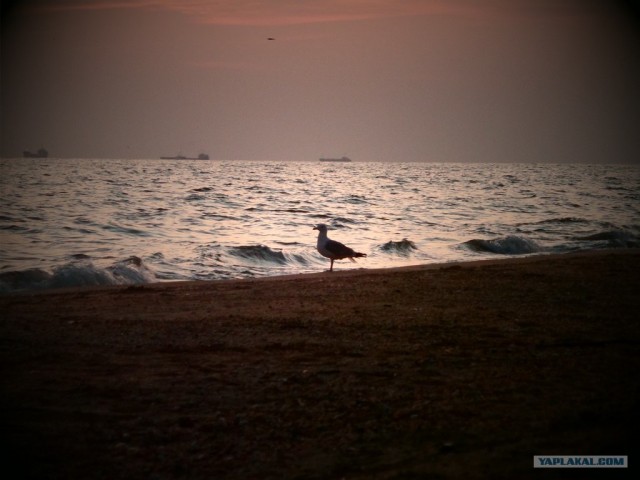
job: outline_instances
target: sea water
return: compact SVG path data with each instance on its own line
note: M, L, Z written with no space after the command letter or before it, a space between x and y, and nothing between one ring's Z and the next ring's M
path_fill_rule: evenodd
M0 292L87 285L130 284L172 280L212 280L326 271L330 261L317 253L315 223L327 223L330 237L368 255L357 262L337 261L334 269L373 268L609 248L627 248L640 246L640 167L632 165L468 164L399 163L343 163L252 161L65 159L0 159Z

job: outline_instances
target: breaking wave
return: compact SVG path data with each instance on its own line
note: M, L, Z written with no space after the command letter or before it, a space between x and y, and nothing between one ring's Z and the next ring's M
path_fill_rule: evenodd
M617 230L613 231L607 231L585 236L576 237L576 240L603 243L602 247L617 248L635 248L640 247L640 238L636 235L628 231L622 230Z
M414 242L405 238L403 240L397 241L390 241L384 244L379 247L382 252L389 253L404 256L408 256L414 251L418 249Z
M281 250L274 250L265 245L252 245L248 246L229 247L229 254L246 259L270 262L280 264L284 264L288 261Z
M157 280L154 274L138 256L132 256L124 260L119 261L105 268L96 267L91 261L80 257L80 261L70 263L54 268L50 271L36 268L19 271L0 273L0 293L6 293L27 290L34 290L91 286L124 285L133 285L153 282Z
M482 239L473 239L463 243L462 246L475 252L482 253L490 253L508 255L530 254L542 251L542 248L535 242L519 236L508 236L500 238L486 240Z
M318 259L313 256L314 252L307 249L274 249L266 245L259 245L233 246L224 248L225 253L244 263L247 266L253 266L270 268L274 266L281 267L306 266L313 264ZM223 264L225 257L224 252L220 258Z

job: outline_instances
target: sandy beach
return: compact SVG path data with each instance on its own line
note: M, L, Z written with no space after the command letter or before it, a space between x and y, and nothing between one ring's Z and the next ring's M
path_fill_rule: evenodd
M614 250L598 252L380 270L357 269L315 274L232 281L164 283L127 287L93 288L0 296L1 322L3 464L15 470L12 478L83 479L243 479L586 478L611 478L634 471L640 403L640 294L640 250ZM629 455L630 470L533 470L533 455Z

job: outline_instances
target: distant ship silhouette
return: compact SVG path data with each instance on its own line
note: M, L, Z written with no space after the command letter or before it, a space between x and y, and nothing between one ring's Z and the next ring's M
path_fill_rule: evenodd
M187 157L182 155L170 156L163 156L159 157L162 159L179 160L209 160L210 158L208 154L202 153L195 157Z
M340 158L319 158L320 162L349 162L353 161L349 158L345 156L344 156Z
M47 158L48 156L48 152L45 148L41 148L36 152L26 151L23 151L23 157L26 158Z

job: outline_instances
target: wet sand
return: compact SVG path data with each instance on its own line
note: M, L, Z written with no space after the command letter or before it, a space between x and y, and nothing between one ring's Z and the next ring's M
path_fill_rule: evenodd
M609 478L632 473L640 407L640 294L640 250L621 250L592 253L378 270L355 270L250 280L171 283L0 296L3 464L15 470L14 478L115 479L233 479L354 478L358 479L469 478ZM629 455L630 470L533 470L533 455Z

